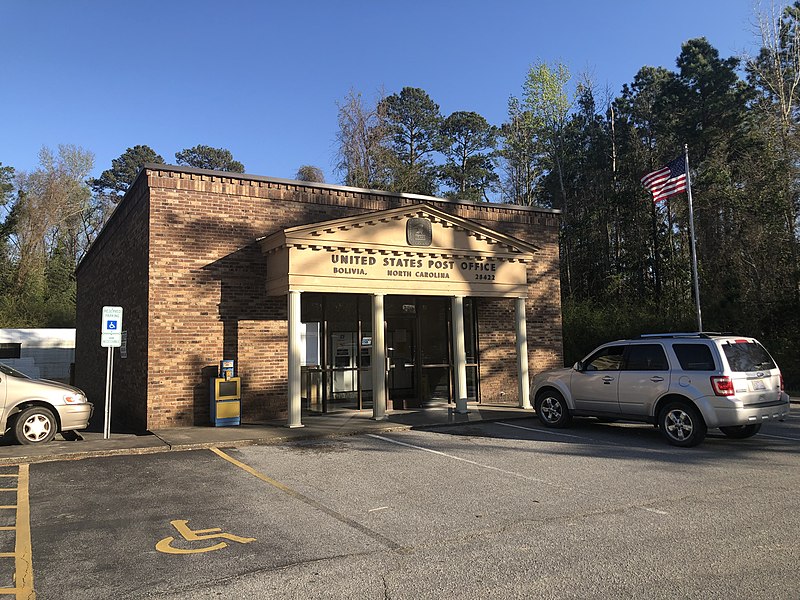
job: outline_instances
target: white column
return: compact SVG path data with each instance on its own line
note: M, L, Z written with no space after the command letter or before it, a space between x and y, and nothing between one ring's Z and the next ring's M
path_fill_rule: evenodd
M372 294L372 361L371 365L373 396L373 420L385 420L387 403L386 388L386 370L385 333L384 294Z
M516 298L516 344L518 368L518 398L520 407L526 409L532 408L530 401L528 353L527 340L526 303L526 298Z
M457 400L467 398L466 367L466 360L464 334L463 296L455 296L451 298L451 313L453 346L455 365L454 381L455 385L454 394L454 399Z
M303 427L301 420L301 312L301 295L299 291L288 291L288 419L287 426L291 428Z

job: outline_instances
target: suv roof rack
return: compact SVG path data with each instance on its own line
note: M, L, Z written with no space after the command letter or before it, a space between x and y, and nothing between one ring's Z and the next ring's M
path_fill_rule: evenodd
M713 336L726 335L726 334L719 332L675 332L671 333L642 334L638 335L640 339L658 338L686 338L691 337L709 339Z

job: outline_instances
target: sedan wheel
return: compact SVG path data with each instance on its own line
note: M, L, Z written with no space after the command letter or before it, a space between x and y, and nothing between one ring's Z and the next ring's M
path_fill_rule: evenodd
M660 430L669 443L676 446L685 447L695 446L702 442L705 437L707 430L704 420L697 409L685 402L670 402L659 412L659 426Z
M558 391L545 391L538 396L535 403L535 409L540 420L545 426L552 427L566 427L572 419L563 396Z
M19 443L24 445L44 443L52 440L57 431L57 422L52 412L46 408L40 407L32 407L24 410L17 416L13 426L14 435Z

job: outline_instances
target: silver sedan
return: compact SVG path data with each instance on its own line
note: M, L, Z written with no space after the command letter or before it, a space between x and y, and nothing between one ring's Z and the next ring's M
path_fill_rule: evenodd
M4 364L0 363L0 431L10 434L21 444L37 444L52 440L56 433L86 428L93 411L93 406L80 389L58 382L32 378Z

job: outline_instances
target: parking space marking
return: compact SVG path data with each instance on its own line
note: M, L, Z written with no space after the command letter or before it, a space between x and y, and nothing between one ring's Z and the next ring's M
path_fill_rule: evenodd
M522 479L556 487L561 487L544 480L493 466L481 463L457 456L428 448L396 440L375 434L366 434L370 437L398 445L427 452L470 464L475 466L499 472L508 475Z
M757 437L765 437L769 438L785 440L790 441L800 442L800 439L798 438L787 437L783 436L779 436L768 434L759 433Z
M639 507L646 511L661 515L668 515L669 513L665 511L660 510L646 507Z
M230 541L245 544L256 541L256 538L246 538L228 533L223 533L220 528L213 528L194 530L188 527L188 520L173 520L169 523L174 527L184 540L189 542L210 540L219 538ZM168 536L157 543L155 547L160 552L170 554L190 554L203 553L223 549L229 546L225 541L210 545L197 548L184 549L173 547L172 543L177 539L173 536Z
M14 558L14 588L0 588L0 595L13 595L19 600L34 600L36 596L33 584L32 549L31 544L29 490L29 464L18 465L18 473L11 474L7 473L1 474L4 477L17 479L17 488L2 488L0 491L16 492L17 498L17 505L6 505L0 506L0 510L16 510L15 525L0 527L1 531L15 531L15 547L14 552L3 552L0 557Z
M610 445L628 447L625 445L610 441L584 436L563 433L559 431L553 431L543 428L539 428L527 427L509 423L499 422L494 422L494 424L511 428L515 428L540 433L545 433L562 437L571 438L586 441L598 442Z
M264 474L217 448L210 448L210 450L225 460L247 472L251 475L315 509L320 511L348 526L355 529L392 550L399 550L402 546L394 541L346 516L335 511L315 500Z

